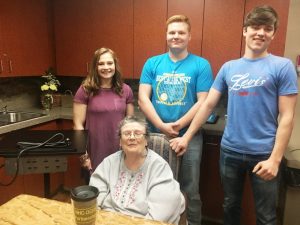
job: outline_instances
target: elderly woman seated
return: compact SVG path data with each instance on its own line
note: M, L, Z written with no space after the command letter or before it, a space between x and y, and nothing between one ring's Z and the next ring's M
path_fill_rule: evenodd
M174 179L171 169L166 161L160 156L152 150L147 148L147 139L149 135L146 123L142 120L132 117L128 117L121 121L119 128L120 144L121 150L105 158L101 164L96 169L92 175L90 181L90 185L97 187L100 192L97 200L98 206L102 209L120 212L128 215L137 216L170 223L177 224L180 218L180 214L184 211L185 201L180 189L178 182Z

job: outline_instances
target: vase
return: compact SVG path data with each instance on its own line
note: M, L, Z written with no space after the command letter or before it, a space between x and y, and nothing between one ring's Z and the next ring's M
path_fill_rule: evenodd
M52 108L53 102L53 96L51 94L47 93L48 94L42 94L41 97L41 104L43 109L46 110L50 110Z

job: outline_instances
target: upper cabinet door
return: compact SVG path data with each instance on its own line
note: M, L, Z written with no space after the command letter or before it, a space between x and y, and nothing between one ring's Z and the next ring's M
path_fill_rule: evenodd
M204 4L204 0L187 0L183 1L173 0L168 0L168 18L176 14L183 14L189 17L191 25L191 40L189 44L188 50L192 53L197 55L201 55L202 49L202 38L203 22Z
M135 0L134 3L134 67L134 78L140 78L141 72L144 64L147 59L152 56L164 53L166 50L166 29L165 24L167 17L167 0Z
M215 77L220 68L226 61L240 57L240 53L242 37L242 31L244 11L244 0L207 0L205 1L203 34L202 53L203 57L209 60Z
M264 0L262 4L268 5L269 5L275 9L278 14L279 20L279 26L274 38L269 48L268 47L268 52L273 54L275 55L282 56L284 55L287 26L290 1L291 0ZM259 0L247 0L246 2L245 11L245 15L253 8L256 6L262 5L261 1ZM245 41L244 43L243 41L243 45L241 54L244 54Z
M3 36L1 17L3 11L2 2L0 2L0 76L2 76L4 71L4 67L5 53L3 51L3 40L2 36Z
M1 1L0 14L1 38L0 36L2 48L0 49L2 66L2 76L23 76L40 75L51 66L55 66L54 54L53 33L52 19L51 2L47 0L27 0L26 2L15 0L11 0L9 1Z
M101 30L92 30L91 27L93 23L93 15L94 0L56 0L54 2L54 23L55 33L56 55L56 59L57 73L60 75L78 75L85 76L88 72L89 61L94 51L92 44L91 46L92 37L96 32L101 32Z
M167 18L175 14L185 14L190 18L192 27L192 39L189 46L189 51L202 56L210 61L215 75L226 61L240 57L244 52L244 45L242 29L244 15L252 8L257 5L262 5L260 0L187 0L183 1L175 0L87 0L26 0L26 4L21 0L0 1L0 76L25 76L40 75L51 66L56 67L59 75L71 75L86 76L89 70L91 59L96 49L107 47L115 51L119 59L124 78L139 78L144 64L149 57L167 52L166 39L166 28L165 23ZM268 52L278 55L283 55L285 45L286 29L288 16L289 0L265 0L262 4L271 4L278 12L280 21L279 28Z
M95 4L93 11L93 22L91 28L93 32L92 39L91 43L94 50L103 47L107 47L113 50L116 54L119 60L122 72L124 78L133 78L133 0L118 0L108 1L104 0L100 1L98 0Z
M107 47L115 51L119 59L122 71L125 78L132 78L133 72L133 0L116 0L112 1L96 0L66 0L62 1L56 0L54 3L54 15L56 48L57 70L59 75L69 75L86 76L89 70L90 63L92 59L94 51L102 47Z

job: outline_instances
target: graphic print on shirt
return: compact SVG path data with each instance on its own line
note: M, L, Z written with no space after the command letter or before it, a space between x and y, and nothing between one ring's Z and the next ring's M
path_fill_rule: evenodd
M139 187L141 184L143 180L144 174L143 172L139 172L136 174L131 174L127 172L123 171L122 171L116 185L115 185L113 193L113 199L117 202L126 207L128 207L136 201L136 193L139 189Z
M237 74L232 76L230 82L229 88L229 92L232 92L232 94L242 96L254 96L258 95L257 92L253 91L250 91L251 88L260 87L265 85L268 79L268 78L261 76L256 76L258 77L251 76L253 77L249 78L250 74L248 73L244 73L246 74Z
M176 74L165 73L162 75L158 75L156 78L157 85L156 88L156 94L158 98L158 104L173 105L185 105L184 99L186 95L187 89L187 84L190 83L191 77L186 76L184 73Z

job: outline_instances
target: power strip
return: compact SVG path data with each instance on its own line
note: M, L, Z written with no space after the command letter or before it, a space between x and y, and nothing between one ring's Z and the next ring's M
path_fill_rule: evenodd
M35 157L21 157L19 160L19 173L17 174L25 174L42 173L46 173L65 172L67 169L67 156L37 156ZM14 175L16 171L16 158L6 158L5 161L5 170L8 175Z

